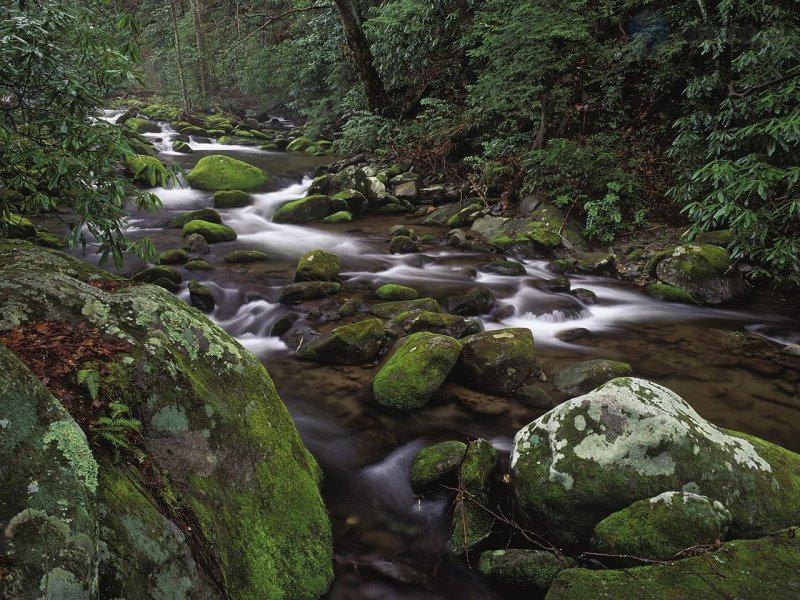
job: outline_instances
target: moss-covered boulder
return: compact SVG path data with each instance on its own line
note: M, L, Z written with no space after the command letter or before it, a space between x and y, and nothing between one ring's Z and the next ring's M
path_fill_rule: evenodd
M648 285L645 289L647 294L657 299L669 302L689 304L699 304L690 293L678 287L661 283L655 282Z
M184 264L189 261L189 256L188 252L182 249L171 249L160 253L156 260L157 263L161 265L169 265Z
M511 460L512 479L523 525L535 526L556 544L586 544L598 522L635 502L671 491L685 491L703 495L723 505L731 514L730 534L754 538L800 521L800 455L753 437L717 428L698 415L686 401L664 387L641 379L617 378L587 394L563 403L519 431L515 437Z
M505 276L519 276L527 274L525 267L520 263L514 261L498 260L499 261L494 261L482 266L480 270L484 272Z
M422 331L444 335L460 339L467 331L469 324L462 316L417 309L399 313L386 324L387 330L396 337L401 337Z
M313 144L313 140L305 136L301 136L294 139L290 142L286 148L287 151L292 152L302 152L304 151Z
M442 206L433 211L420 222L420 225L428 227L446 227L448 222L452 217L460 212L461 208L460 204L451 204Z
M494 306L495 300L489 289L482 287L475 287L459 293L449 296L446 301L447 308L450 313L467 316L474 315L478 315L488 313Z
M416 494L420 494L445 480L451 474L457 471L464 459L467 448L465 443L458 441L445 441L423 449L418 453L411 464L409 477L412 489Z
M41 564L52 570L59 560L93 553L101 562L99 584L92 592L102 598L156 599L181 598L319 598L332 580L330 527L319 492L320 471L299 436L264 367L258 359L200 313L157 286L118 286L125 281L86 263L51 250L18 242L0 242L0 331L31 321L80 322L131 345L104 360L100 378L101 397L124 403L143 426L138 445L146 460L114 459L111 451L94 454L99 465L96 481L86 441L56 406L37 417L63 423L39 440L32 420L22 420L18 401L0 434L0 447L16 444L15 455L22 457L20 443L37 447L41 461L27 458L28 466L0 461L0 468L11 467L13 475L3 474L3 490L11 489L22 504L36 503L34 480L53 504L56 520L69 519L70 553ZM87 505L76 492L78 482L99 502L94 527L100 538L96 553L83 534L87 516L78 510ZM66 594L61 587L49 597L68 598L85 596ZM58 582L74 583L69 576L59 573ZM66 467L79 478L61 478ZM74 578L94 576L88 568Z
M127 119L125 122L125 126L140 134L151 133L161 133L163 128L157 123L144 119L133 117Z
M501 584L515 588L539 592L547 591L555 578L561 571L575 566L575 561L569 558L538 550L518 549L488 551L481 553L479 561L479 571L487 577Z
M725 544L717 551L665 564L618 570L569 569L561 572L556 578L545 600L585 600L589 598L600 600L707 600L711 598L737 598L770 599L797 597L799 589L797 567L800 562L800 536L793 530L756 540L736 540Z
M0 234L4 233L4 236L10 239L31 239L37 237L37 229L29 219L17 214L10 214L1 225ZM5 231L3 232L3 227Z
M329 194L335 194L350 190L354 190L366 198L370 197L370 187L367 175L363 170L355 166L349 166L338 173L330 180L329 187Z
M184 250L193 254L199 254L201 255L210 253L210 246L206 239L200 234L195 233L189 235L184 238Z
M332 224L347 223L351 222L353 219L353 214L348 211L339 211L322 219L323 222Z
M239 208L249 206L254 201L251 195L240 190L221 190L214 193L213 202L214 207L220 209Z
M177 140L172 143L172 151L183 154L190 154L194 152L190 145L183 141Z
M386 284L379 287L375 292L375 296L386 301L393 301L414 300L420 298L420 293L416 290L410 287L397 284Z
M284 304L291 304L308 300L320 299L332 296L339 293L342 285L336 282L318 281L311 281L309 282L301 282L288 285L282 288L280 295L280 302Z
M429 298L423 298L414 300L387 302L374 305L369 310L376 316L386 319L390 319L395 317L402 313L414 310L421 310L431 312L440 312L440 305L436 300Z
M172 266L166 265L157 266L146 268L133 275L131 279L135 281L147 283L153 283L160 279L165 279L179 285L183 280L182 276L178 270Z
M269 180L265 172L259 168L233 158L221 155L212 155L201 158L187 176L187 180L190 186L197 189L210 191L229 190L249 190L264 185Z
M369 202L363 194L355 190L349 189L337 193L332 196L332 199L341 200L347 203L348 209L351 213L356 213L366 211L369 207Z
M202 235L210 245L211 244L237 240L237 234L232 228L226 225L213 223L201 220L193 220L183 226L183 235L188 236L194 234Z
M192 125L186 125L188 126L181 127L179 131L182 135L192 136L209 137L209 132L205 129L201 127Z
M668 560L683 550L695 546L712 544L716 541L723 538L731 519L730 514L721 503L692 492L666 492L653 498L638 501L626 508L611 514L596 525L591 541L593 549L600 553L633 556L655 560Z
M222 224L222 217L216 210L209 208L197 209L199 210L188 211L174 218L169 221L169 227L174 228L182 228L188 223L196 220L218 224Z
M509 393L518 388L531 373L535 365L535 351L534 338L529 328L509 328L478 333L462 339L462 350L456 369L457 376L471 388L492 393Z
M159 159L152 156L142 155L137 155L126 160L126 172L133 180L138 185L145 187L153 187L159 184L163 179L167 177L167 171L165 166Z
M414 409L423 407L430 401L433 395L441 386L455 365L462 346L456 339L445 336L421 332L409 336L400 342L400 347L383 365L373 381L372 387L376 401L384 405L404 409Z
M304 346L298 352L298 356L304 359L322 363L348 365L362 364L373 361L384 346L385 334L383 324L379 319L373 318L336 328Z
M485 439L477 439L469 443L463 460L459 468L459 488L465 492L457 497L451 527L451 545L457 555L468 551L490 536L495 518L485 509L488 505L489 489L492 473L497 465L498 458L496 450Z
M407 254L419 252L420 248L410 237L399 235L401 236L396 236L391 239L389 249L391 254Z
M190 296L190 301L192 305L202 312L207 313L213 312L216 304L213 294L208 288L207 286L195 281L190 281L188 284L188 288Z
M572 396L586 393L606 382L616 378L631 375L632 371L631 366L623 362L604 359L596 359L567 365L556 371L552 378L553 385L560 391Z
M212 265L206 261L201 259L194 259L185 264L185 268L190 271L209 271L215 269Z
M37 231L36 237L33 241L38 245L52 249L63 250L67 249L69 246L69 240L64 236L44 231Z
M337 278L341 270L341 263L339 257L335 254L320 249L316 249L305 253L300 259L296 269L295 278L295 282L306 281L332 281Z
M239 250L237 251L233 251L225 254L223 258L224 262L231 264L253 263L258 262L265 262L270 260L270 256L263 252L254 250Z
M0 345L0 507L0 554L4 557L0 582L0 597L11 599L58 598L90 598L95 596L99 546L98 506L96 500L98 481L98 466L85 435L67 411L11 351Z
M276 223L305 223L326 217L341 211L345 211L349 208L347 204L344 200L335 199L324 195L312 195L289 202L283 205L273 214L272 221Z
M728 251L722 247L711 245L686 244L669 249L659 254L648 265L662 283L679 288L701 303L715 305L733 302L741 299L747 295L747 286Z

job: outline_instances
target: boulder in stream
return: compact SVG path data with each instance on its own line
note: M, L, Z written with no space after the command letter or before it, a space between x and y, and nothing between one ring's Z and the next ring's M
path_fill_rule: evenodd
M496 450L485 439L477 439L469 443L463 460L459 467L459 487L465 493L457 495L451 528L451 544L455 554L464 554L490 536L495 518L488 512L489 504L489 487L493 472L497 465L498 457Z
M415 456L410 469L410 481L412 489L416 494L421 494L426 490L443 481L458 469L464 459L467 448L465 443L458 441L445 441L423 449Z
M204 237L199 234L195 233L189 235L184 238L184 250L190 253L203 255L210 253L210 246Z
M272 221L276 223L305 223L326 217L341 211L346 211L350 208L345 200L333 198L329 196L321 195L312 195L289 202L283 205L273 214Z
M511 458L512 480L523 526L533 526L555 544L586 544L599 521L639 500L646 500L664 492L683 491L701 495L724 506L731 514L730 535L754 538L800 522L800 455L760 439L716 427L698 415L687 402L668 389L646 380L625 377L610 381L587 394L563 403L516 433Z
M160 181L167 176L166 168L159 159L151 156L143 155L139 155L128 158L125 164L126 172L137 185L144 187L153 187L159 184Z
M266 173L260 168L227 156L219 155L212 155L201 158L187 176L187 180L190 186L196 189L212 191L225 190L249 190L264 185L268 180Z
M270 256L263 252L255 250L237 250L225 254L223 258L224 262L231 264L238 264L262 262L266 262L270 260Z
M573 396L589 392L601 384L618 377L629 376L632 372L631 366L623 362L604 359L597 359L568 365L560 368L552 377L553 384L559 391Z
M158 266L150 267L143 269L130 278L134 281L146 283L153 283L160 279L165 279L177 284L183 283L183 278L180 272L174 267L166 265L160 265Z
M188 262L189 258L188 252L182 249L171 249L160 253L156 260L157 263L161 265L169 265L184 264Z
M422 310L432 312L441 312L439 303L435 300L430 298L421 298L421 299L380 303L370 307L370 311L375 315L381 318L390 319L395 317L402 313L414 310Z
M214 193L213 202L214 208L224 209L237 208L248 206L254 201L251 195L241 190L221 190Z
M495 302L494 298L489 290L483 287L475 287L458 294L452 295L447 298L446 304L450 313L455 314L468 316L484 314L489 312L494 306Z
M199 210L188 211L179 216L174 218L169 221L168 226L172 228L182 228L188 223L192 221L197 220L218 224L222 224L222 217L216 210L209 208L197 209Z
M190 301L192 305L202 312L207 313L213 312L216 304L215 299L211 291L204 285L195 281L190 281L188 284L188 288L190 296Z
M534 338L529 328L508 328L478 333L462 339L462 350L456 369L457 376L469 387L490 393L507 394L520 387L533 370L535 365L535 349Z
M328 297L339 293L341 286L338 282L314 281L302 282L287 285L281 290L280 297L281 304L291 304L309 300L320 299Z
M300 358L312 361L331 364L348 365L356 365L373 361L385 344L385 333L382 321L375 317L359 322L338 327L301 347L297 353Z
M341 263L339 258L336 254L319 249L306 252L300 259L296 269L295 278L295 282L308 281L333 281L338 277L341 270Z
M480 572L489 578L502 584L516 588L540 592L546 592L555 578L562 571L575 566L575 561L567 557L559 556L549 552L525 549L509 549L503 550L486 551L480 554L479 567Z
M184 237L194 234L199 234L210 244L233 241L237 239L237 234L232 228L226 225L213 223L201 220L193 220L183 226L183 233Z
M386 301L393 301L414 300L419 298L420 294L418 291L410 287L397 284L384 284L375 291L375 296Z
M423 331L445 335L456 338L461 338L467 331L469 324L463 317L444 313L416 309L402 312L393 317L385 326L393 336L400 337Z
M410 237L400 235L392 238L391 240L389 249L391 254L407 254L419 252L420 248Z
M524 275L527 273L524 265L518 262L503 260L497 260L481 266L480 270L484 272L505 276L519 276Z

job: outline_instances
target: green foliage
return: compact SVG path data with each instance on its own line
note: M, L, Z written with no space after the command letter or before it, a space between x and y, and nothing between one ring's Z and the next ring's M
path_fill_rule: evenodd
M608 187L608 193L600 200L593 200L585 203L586 221L585 228L587 233L590 237L606 243L612 242L621 228L622 220L622 215L620 207L620 197L618 193L623 187L617 182L609 182Z
M109 413L100 417L91 425L91 433L97 438L109 443L116 448L129 449L132 437L141 433L141 422L129 416L130 410L126 404L117 401L109 403Z
M85 384L92 400L96 400L99 392L99 374L97 371L90 369L85 369L77 371L77 378L78 384Z

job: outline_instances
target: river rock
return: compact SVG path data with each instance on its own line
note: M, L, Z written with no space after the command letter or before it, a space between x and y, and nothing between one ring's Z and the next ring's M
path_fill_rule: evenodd
M484 314L489 312L494 306L495 302L494 298L489 290L483 287L474 287L462 293L449 296L446 301L449 313L468 316Z
M334 176L330 181L329 193L334 194L348 190L354 190L369 199L370 194L370 188L367 176L364 172L356 166L350 166L345 168Z
M346 202L348 209L351 213L357 213L366 211L369 207L369 202L363 194L355 190L350 189L339 192L331 197L335 200L340 200Z
M414 300L419 298L420 294L417 290L409 287L397 284L384 284L375 291L375 296L383 300L390 301Z
M381 303L371 306L370 311L377 316L386 319L390 319L395 317L402 313L414 310L422 310L432 312L441 312L439 303L435 300L430 298L423 298L421 299Z
M489 502L489 487L492 473L497 465L498 458L496 450L484 438L469 442L463 461L459 468L459 485L464 493L457 498L451 528L451 544L456 554L462 554L488 538L492 530L494 518L487 510Z
M415 494L421 494L426 490L445 480L451 474L459 468L465 456L467 445L459 441L445 441L423 449L417 454L412 463L410 471L410 483Z
M383 365L373 381L372 387L376 400L381 404L407 410L421 408L429 402L436 391L440 388L455 365L462 346L456 339L445 336L421 332L410 335L399 343L399 348Z
M160 279L166 279L176 284L182 283L183 278L180 272L175 267L164 265L150 267L136 273L131 279L135 281L146 283L153 283Z
M308 222L326 217L341 211L347 211L349 207L346 201L339 199L335 199L329 196L319 195L313 195L296 200L283 205L273 214L272 221L276 223L303 223Z
M313 144L313 140L305 136L300 136L293 139L287 146L286 150L290 152L302 152L304 151Z
M303 282L286 285L281 291L279 301L283 304L291 304L308 300L319 299L325 298L340 293L341 285L335 282L315 281Z
M10 214L4 221L5 230L2 236L12 239L31 239L37 237L37 229L29 219L17 214Z
M204 285L195 281L190 281L188 284L188 288L190 296L190 303L204 313L212 313L215 307L215 300L211 291Z
M662 283L655 282L647 285L645 290L651 297L668 302L688 304L699 304L697 300L688 292L678 287Z
M182 228L188 223L192 221L197 220L218 224L222 224L222 217L215 209L205 208L192 211L188 211L179 216L174 218L169 221L169 227L174 228Z
M467 332L468 323L462 316L417 309L399 313L388 322L386 327L394 336L399 337L422 331L444 335L459 339Z
M630 375L632 371L631 367L626 363L602 359L597 359L573 364L562 367L552 376L552 383L559 391L573 396L589 392L601 384L618 377L622 377Z
M188 252L201 255L210 253L210 245L202 235L195 233L189 235L184 238L184 249Z
M526 406L535 410L547 410L553 407L554 403L550 395L545 390L538 386L532 385L526 385L517 389L514 393L514 398Z
M153 187L159 184L163 179L167 177L167 172L163 163L158 158L141 154L136 156L130 157L126 160L125 167L126 172L137 185L144 187Z
M612 514L596 525L591 542L594 550L601 553L633 556L655 560L668 560L684 549L703 544L712 544L723 537L731 520L730 514L720 502L689 492L666 492L652 498L635 502L630 506Z
M505 394L517 389L532 372L535 362L535 348L533 336L528 328L509 328L479 333L462 339L462 350L456 369L458 376L469 387L485 392Z
M747 286L728 251L720 246L687 244L672 248L657 255L650 263L651 273L653 268L659 280L666 284L676 287L691 295L697 302L714 305L728 303L740 300L747 295Z
M161 265L169 265L184 264L188 262L189 258L189 253L182 249L171 249L161 253L157 258L156 262Z
M403 224L398 224L391 227L389 231L389 238L392 239L399 236L404 236L410 238L414 240L415 234L414 230Z
M209 271L215 269L212 265L206 261L201 259L194 259L185 264L185 269L192 271Z
M412 203L416 200L418 193L418 187L416 181L407 181L394 186L393 193L396 197L405 199L411 201Z
M737 540L726 543L716 552L679 560L666 564L618 570L571 569L560 572L546 596L546 600L585 600L589 598L601 600L654 600L671 599L704 600L712 598L736 598L771 599L796 597L799 589L796 564L800 564L800 537L793 530L756 540Z
M307 195L328 195L330 188L330 183L333 178L333 174L326 173L319 176L314 179L308 188Z
M194 234L200 234L210 244L232 241L237 240L237 233L230 227L223 224L218 224L200 220L193 220L184 225L183 230L184 237Z
M237 250L225 254L223 258L224 262L231 264L237 264L261 262L265 262L270 260L270 256L263 252L255 250Z
M559 557L549 552L525 549L510 549L489 551L481 553L479 561L479 571L489 578L501 584L518 588L540 592L546 592L555 578L562 571L575 566L575 561L566 557Z
M324 363L346 365L353 365L366 363L372 361L384 346L385 333L382 321L375 318L365 320L336 328L301 348L298 352L298 356L304 359Z
M339 257L335 254L320 249L317 249L306 252L300 259L295 274L295 282L308 281L332 281L337 278L341 270L341 263Z
M226 190L240 190L244 191L264 185L268 180L266 173L261 169L239 160L224 155L212 155L201 158L187 176L187 181L192 188L211 191Z
M243 207L248 206L254 201L251 195L245 192L238 190L222 190L214 193L213 202L214 208L226 209Z
M800 455L753 437L720 429L700 417L682 398L665 388L645 380L619 377L587 394L563 403L519 431L515 437L511 460L512 479L523 525L534 526L555 544L582 544L588 541L596 525L607 516L636 502L670 491L688 491L721 503L731 514L731 534L746 537L762 535L800 521Z
M449 220L461 210L461 206L458 204L450 204L439 207L427 216L420 224L421 226L438 227L446 227Z
M420 248L410 237L404 236L396 236L391 239L389 250L391 254L407 254L419 252Z
M92 455L91 448L109 444L97 435L90 446L57 402L44 398L41 412L32 403L38 393L32 381L18 380L3 364L0 379L12 393L1 392L0 468L3 476L0 497L1 520L18 507L43 512L11 519L18 528L3 528L1 536L19 536L18 561L2 568L16 569L35 559L42 570L64 569L53 574L51 594L40 588L41 572L27 571L38 580L19 597L85 598L163 598L178 595L201 598L290 597L316 598L325 593L333 576L330 525L319 491L321 471L304 446L262 363L216 325L177 298L155 286L115 287L127 281L62 253L23 243L0 242L0 332L33 321L82 323L99 330L103 338L125 340L131 348L111 353L100 364L100 414L107 413L107 398L125 404L142 425L136 446L146 460L115 459L111 446ZM228 593L224 594L212 583L225 580ZM88 578L91 582L90 594L82 594L81 587ZM37 527L33 540L27 523ZM87 560L100 562L97 572ZM5 402L14 403L7 413Z
M183 154L189 154L194 153L194 151L186 141L177 140L172 143L172 151Z
M480 267L480 270L484 272L505 276L519 276L524 275L527 273L524 265L513 261L494 261Z
M353 220L353 214L348 211L340 211L327 216L322 219L323 222L333 224L348 223Z

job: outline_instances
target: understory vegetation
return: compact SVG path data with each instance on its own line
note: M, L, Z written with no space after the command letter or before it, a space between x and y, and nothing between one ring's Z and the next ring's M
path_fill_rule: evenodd
M528 193L547 197L583 219L588 236L606 245L619 235L660 223L686 226L690 237L707 230L731 229L730 249L736 259L751 261L756 278L798 282L800 278L800 167L796 158L800 135L800 13L794 0L640 0L582 0L521 2L512 0L156 0L82 1L68 5L43 0L9 3L2 33L19 41L3 47L3 143L13 150L2 159L4 192L21 191L27 205L43 209L62 201L91 216L85 223L113 240L124 190L110 177L109 164L128 153L118 133L85 116L100 105L102 93L155 96L186 109L253 109L291 116L312 135L334 139L338 154L376 152L414 161L422 169L471 182L474 189L508 207ZM106 11L115 26L106 32L88 23L93 10ZM69 195L90 171L94 187L91 194ZM33 79L22 85L25 64ZM141 57L139 78L133 76L134 65ZM141 195L143 207L153 201Z

